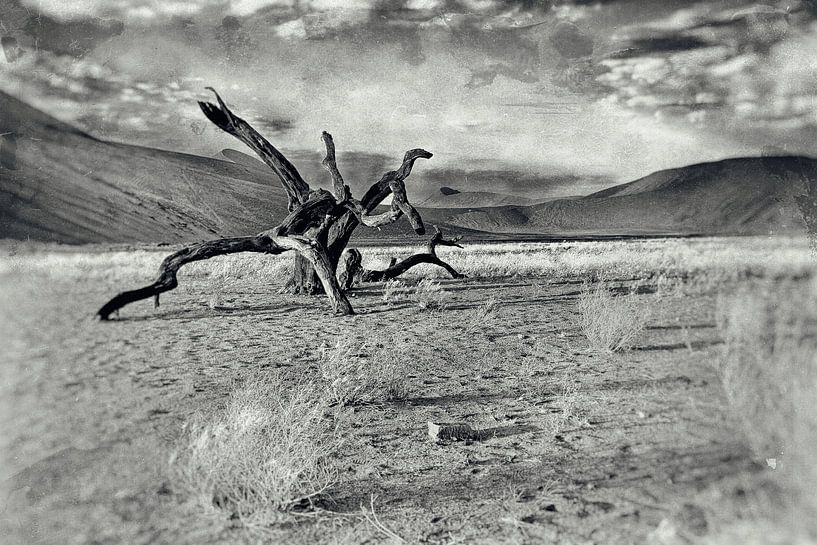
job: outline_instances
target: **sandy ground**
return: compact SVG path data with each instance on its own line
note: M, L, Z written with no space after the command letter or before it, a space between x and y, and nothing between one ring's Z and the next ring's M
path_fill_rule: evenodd
M449 298L446 310L428 312L407 301L385 306L380 284L356 290L353 300L358 316L333 318L325 300L276 294L276 286L236 282L228 286L214 309L207 302L213 288L203 279L191 279L154 310L149 300L124 309L121 320L102 324L90 319L97 307L124 285L62 278L57 270L49 279L21 274L5 278L0 291L6 345L2 373L3 526L9 543L356 543L399 542L361 516L361 504L373 502L381 524L408 543L641 543L668 517L695 533L707 530L692 503L697 495L746 474L763 471L725 411L723 395L712 365L720 351L712 294L662 298L645 292L654 314L634 350L613 357L592 351L578 328L575 304L581 281L513 278L442 281ZM340 463L343 473L323 506L329 513L297 516L263 534L251 533L226 517L202 515L175 490L165 471L168 455L191 415L218 407L245 377L276 373L288 379L317 373L318 348L342 336L399 338L411 344L417 356L406 364L411 394L407 400L355 407ZM435 444L427 437L427 422L459 421L498 432L484 441ZM499 301L494 316L479 322L475 309L490 297Z

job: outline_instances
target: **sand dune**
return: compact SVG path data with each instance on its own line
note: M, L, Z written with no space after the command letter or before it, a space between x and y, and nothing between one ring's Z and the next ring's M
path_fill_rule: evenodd
M476 209L454 214L447 220L454 225L495 232L561 234L651 234L674 233L719 234L767 234L804 232L803 214L814 208L807 195L814 195L817 176L817 160L798 156L775 157L731 159L656 172L646 177L577 199L561 199L531 206L511 206Z
M285 193L262 162L241 151L225 150L219 159L102 141L0 92L0 132L4 133L0 150L0 238L32 239L73 243L104 242L184 242L224 236L250 235L269 227L287 214ZM582 235L692 233L709 234L758 234L803 232L803 212L814 209L807 196L816 194L817 159L790 156L732 159L657 172L639 180L582 197L532 204L527 198L496 193L450 191L416 202L427 222L449 229L511 234ZM365 230L366 237L391 237L408 235L412 229L403 221L379 230ZM354 179L368 180L374 173L353 171Z

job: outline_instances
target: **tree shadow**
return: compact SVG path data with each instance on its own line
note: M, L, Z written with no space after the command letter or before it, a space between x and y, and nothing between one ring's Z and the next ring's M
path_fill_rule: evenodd
M220 318L234 316L238 317L247 316L256 316L286 314L307 308L302 305L288 305L284 306L270 305L242 307L230 307L218 306L213 309L181 309L157 312L149 315L127 316L109 320L114 323L185 320L195 320L211 318Z
M724 344L724 340L708 340L704 341L693 341L688 343L684 342L663 344L657 344L633 347L631 350L638 351L669 351L681 349L696 350L700 350L717 345Z
M712 323L703 323L699 324L677 325L656 325L648 326L644 329L653 330L673 330L696 329L701 329L714 328L717 326Z

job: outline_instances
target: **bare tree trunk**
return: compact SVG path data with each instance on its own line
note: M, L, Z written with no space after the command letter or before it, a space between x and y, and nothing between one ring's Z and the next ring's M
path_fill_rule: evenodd
M347 250L342 254L337 273L338 281L342 289L347 290L351 288L355 283L359 281L362 270L362 256L359 250L352 248Z
M290 278L287 284L286 289L289 293L307 295L318 295L324 293L324 291L317 274L314 268L309 261L300 255L296 255Z

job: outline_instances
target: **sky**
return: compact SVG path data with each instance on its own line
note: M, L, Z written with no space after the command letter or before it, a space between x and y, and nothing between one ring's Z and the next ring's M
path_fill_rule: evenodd
M207 122L195 100L210 97L204 86L214 86L234 111L252 123L277 146L300 157L321 157L321 130L332 132L342 161L359 160L396 167L405 150L421 146L436 155L424 168L426 182L466 190L493 190L543 197L584 194L667 168L729 157L786 153L817 155L817 1L783 0L775 2L648 0L514 0L0 0L0 88L101 138L210 156L225 148L246 149ZM361 188L374 180L352 181Z

